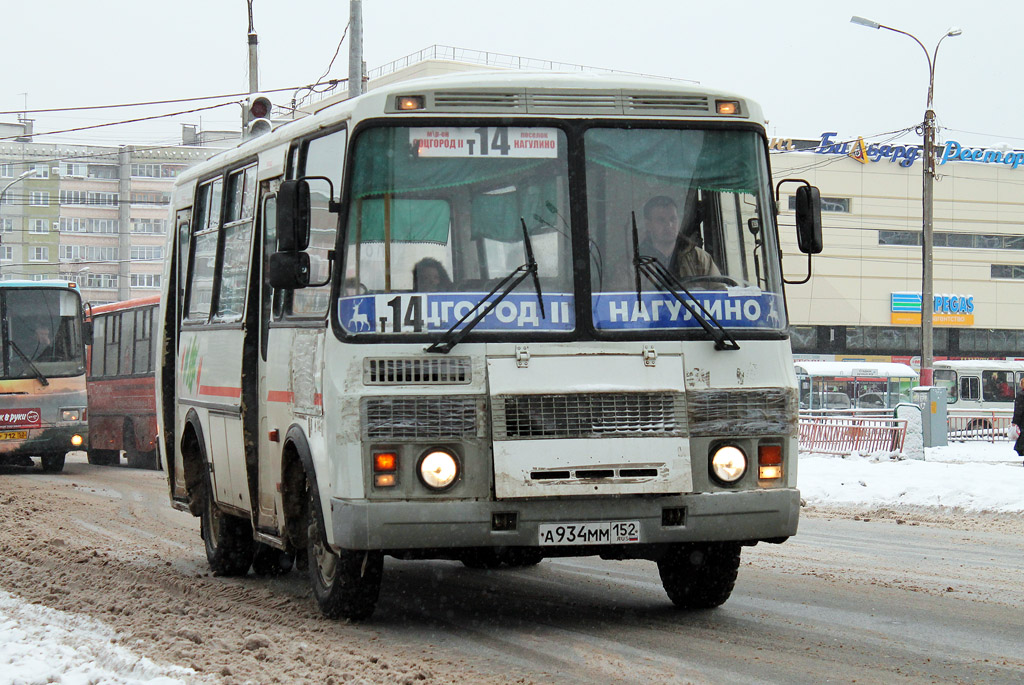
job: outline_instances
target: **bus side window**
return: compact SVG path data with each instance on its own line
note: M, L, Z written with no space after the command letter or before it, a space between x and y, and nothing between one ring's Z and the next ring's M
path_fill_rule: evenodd
M256 183L256 166L252 165L233 172L228 176L227 193L220 260L219 279L217 286L217 301L214 319L223 322L240 321L244 311L249 271Z
M192 321L206 321L209 317L212 303L214 272L216 258L222 189L222 179L218 178L200 186L197 192L198 213L194 222L187 294L187 303L185 319Z
M960 380L960 394L962 399L967 400L980 400L980 378L972 376L962 376Z

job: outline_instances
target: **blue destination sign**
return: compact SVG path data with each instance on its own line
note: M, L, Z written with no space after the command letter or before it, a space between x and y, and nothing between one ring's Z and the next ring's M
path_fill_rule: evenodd
M486 302L478 305L487 293L395 293L341 297L338 302L339 319L343 328L349 333L390 333L407 334L446 331L468 312L467 321L487 307ZM475 327L474 331L567 331L575 328L574 295L543 293L546 318L541 318L536 294L512 293L506 297Z
M643 292L639 303L635 292L596 293L592 295L592 308L595 327L604 330L666 329L695 328L701 326L680 302L666 292ZM734 292L720 291L701 291L694 294L708 312L726 328L767 329L776 330L784 326L782 301L779 295L754 289L734 289Z

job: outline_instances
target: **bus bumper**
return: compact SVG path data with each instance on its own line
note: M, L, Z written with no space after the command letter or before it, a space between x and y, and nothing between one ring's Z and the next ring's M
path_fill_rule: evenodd
M539 546L539 526L543 524L615 521L639 521L640 543L663 544L706 541L727 541L750 542L781 539L796 534L799 514L799 491L794 488L777 489L737 492L701 493L670 496L605 498L593 499L582 498L487 501L443 500L410 502L331 500L331 522L336 546L348 549L412 550L472 547ZM501 530L495 528L508 527L509 514L515 514L514 528Z
M70 451L85 450L88 443L88 424L82 423L47 427L40 429L31 429L27 431L28 435L26 439L0 440L0 460L4 457L31 456L40 456L44 454L65 454ZM73 444L73 440L76 435L82 438L78 445Z

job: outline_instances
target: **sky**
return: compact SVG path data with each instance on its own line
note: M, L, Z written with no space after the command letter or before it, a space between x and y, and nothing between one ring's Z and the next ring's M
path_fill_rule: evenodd
M1024 21L1024 3L939 0L877 1L745 0L729 3L700 3L689 0L575 0L518 0L504 4L487 0L363 0L364 60L369 70L436 44L689 80L752 98L762 104L772 137L815 139L824 131L837 131L839 139L875 137L922 122L929 73L925 51L908 36L851 24L850 16L859 15L916 35L930 52L951 26L962 28L962 36L944 39L937 61L934 98L942 139L983 147L1007 144L1024 149L1024 131L1018 124L1024 100L1017 73L1024 60L1024 43L1017 34ZM37 3L5 3L5 68L0 80L0 111L127 103L247 92L247 0L177 0L173 4L131 0L100 0L91 4L68 0L43 0ZM260 42L260 88L266 90L312 84L327 70L348 22L349 2L252 0L254 26ZM63 135L59 140L95 143L172 143L180 139L180 122L200 124L206 130L238 127L241 107L233 105L173 118ZM37 133L191 109L209 102L136 108L33 115ZM347 38L326 78L348 77ZM292 97L288 91L273 98L286 105ZM14 114L0 114L0 121L13 121Z
M924 507L955 508L964 512L1024 512L1024 467L1008 441L996 442L952 443L946 447L925 448L924 459L892 459L887 454L840 456L800 453L798 481L802 496L810 506L821 505L863 507ZM45 682L174 685L200 680L192 669L172 664L157 664L132 652L127 640L120 639L108 625L84 615L63 612L28 603L0 589L0 665L6 682L41 683Z

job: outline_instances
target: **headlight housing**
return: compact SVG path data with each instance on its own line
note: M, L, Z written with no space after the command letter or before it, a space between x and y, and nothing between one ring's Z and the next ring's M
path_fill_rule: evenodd
M452 486L458 479L460 472L459 462L455 455L445 449L431 449L420 458L417 469L420 480L427 487L434 490L443 490Z
M710 463L711 473L716 479L725 484L733 484L742 478L747 469L747 458L744 452L738 447L734 445L722 445L714 449Z

